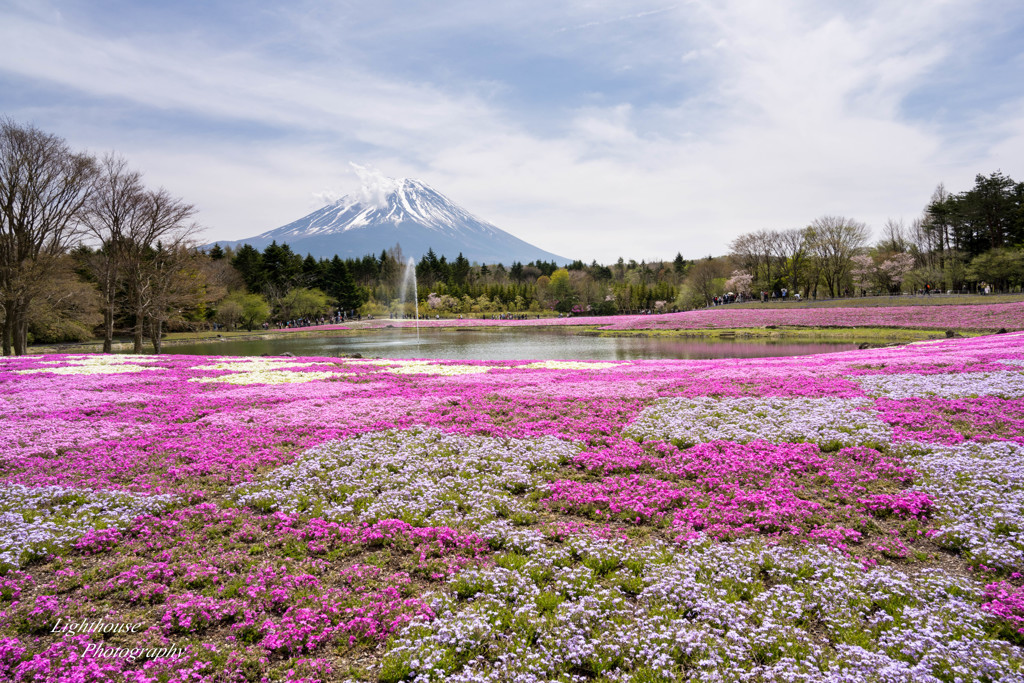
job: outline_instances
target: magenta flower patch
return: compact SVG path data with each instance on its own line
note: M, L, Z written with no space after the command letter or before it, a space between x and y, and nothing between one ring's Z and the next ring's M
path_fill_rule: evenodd
M353 359L43 356L0 359L0 679L153 681L300 680L458 681L493 680L867 680L881 671L894 680L1016 680L1023 671L1020 586L1024 567L1024 334L1005 334L808 357L715 361L453 361ZM733 310L614 319L623 327L854 324L1024 329L1023 305L897 309Z

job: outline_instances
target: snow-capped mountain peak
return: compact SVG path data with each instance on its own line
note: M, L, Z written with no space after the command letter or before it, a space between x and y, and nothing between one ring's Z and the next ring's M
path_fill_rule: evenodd
M259 238L271 238L288 241L314 235L328 235L388 224L392 225L415 224L425 229L453 235L460 232L489 233L498 230L495 226L474 216L423 182L409 178L389 179L386 190L379 185L369 192L366 187L361 191L347 195L301 219L280 228L261 234Z
M287 243L298 253L308 252L318 257L345 256L358 257L400 245L407 256L420 257L431 248L438 256L445 255L451 260L461 253L470 260L485 263L543 260L565 263L569 260L533 246L473 215L424 182L409 178L392 178L355 166L363 182L360 189L330 203L302 218L249 239L220 243L225 246L247 243L261 249L272 242Z

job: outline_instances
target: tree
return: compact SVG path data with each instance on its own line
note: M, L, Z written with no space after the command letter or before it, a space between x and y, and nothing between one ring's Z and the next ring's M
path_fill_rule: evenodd
M464 286L467 282L470 271L470 263L461 252L460 252L451 266L450 271L450 282L455 286ZM520 275L523 267L519 265L519 269ZM512 268L515 269L515 263Z
M856 254L851 257L850 277L854 285L863 290L871 290L893 294L899 293L905 280L914 266L914 257L907 253L891 253L887 254L879 250L872 255L866 253Z
M204 310L206 305L206 284L197 262L198 256L194 250L183 244L166 247L159 243L157 249L146 265L152 282L152 292L145 310L145 326L148 330L155 354L161 353L164 327L169 323L185 321L185 311L192 309Z
M730 278L726 280L723 286L725 290L742 295L749 295L753 280L752 276L747 272L740 270L734 270Z
M319 261L310 254L308 254L302 262L301 273L301 281L304 286L310 287L323 288L324 271Z
M222 300L231 292L238 290L244 290L245 284L239 272L231 265L229 257L225 254L225 258L216 260L209 258L198 258L195 263L201 272L205 286L204 299L211 304L216 304Z
M964 252L971 258L987 250L1024 244L1024 183L1016 183L998 170L988 176L978 174L972 189L956 195L948 195L937 191L927 211L933 231L944 233L943 239L951 239L953 248Z
M909 232L901 219L898 220L890 218L886 222L882 229L882 239L877 246L878 250L882 252L903 253L907 251L909 247Z
M220 302L217 308L214 316L214 320L228 329L233 331L242 318L243 308L240 297L246 295L238 291L237 295L232 295L227 297Z
M43 132L32 126L20 126L7 118L0 121L0 302L4 315L2 346L4 355L27 353L28 313L33 301L46 288L54 260L60 258L80 235L81 220L96 177L96 161L88 155L73 153L63 139Z
M686 267L686 262L681 253L678 251L673 262L673 269L676 275L683 275L685 271Z
M810 227L810 251L820 267L821 275L828 289L831 298L842 294L852 266L851 258L866 246L869 234L866 224L844 217L824 216L815 220Z
M555 310L564 313L570 312L578 300L577 294L573 287L571 280L569 271L564 268L553 271L550 277L549 284L550 295L554 300Z
M776 290L783 273L785 264L785 245L780 232L773 230L759 230L739 236L730 245L730 255L739 268L750 274L758 289Z
M790 291L795 293L803 290L805 294L809 293L812 283L816 281L818 276L816 271L811 268L809 263L810 233L807 228L786 230L779 232L777 247L781 260L782 276Z
M250 292L260 292L266 283L262 257L259 251L249 244L245 244L238 251L232 259L232 264L239 272Z
M301 280L303 265L302 257L294 253L289 245L285 243L278 245L275 240L263 250L261 261L264 281L263 291L272 298L279 298Z
M1010 288L1024 284L1024 252L1019 250L1003 249L993 249L974 258L971 262L966 274L967 280L973 282L984 282L994 287L996 291L1004 291Z
M191 239L199 230L199 226L189 221L197 210L191 205L161 189L144 192L141 219L128 225L129 230L119 244L118 257L123 269L128 311L133 319L133 353L141 353L147 318L156 314L164 303L161 288L166 285L167 258L175 258L189 246Z
M725 265L723 261L709 257L697 262L690 268L686 282L688 288L707 305L711 304L714 297L724 293L724 277Z
M128 168L127 161L122 157L110 153L101 159L95 190L89 203L85 221L90 236L100 247L88 258L88 265L100 292L103 314L103 353L112 353L114 325L128 256L131 251L128 242L143 232L149 206L141 173Z
M93 336L92 332L101 320L99 298L95 289L82 281L75 271L76 260L70 256L64 256L52 261L45 286L32 301L28 313L29 330L35 342L57 342L87 341Z
M437 282L441 268L437 255L432 248L428 248L427 252L421 259L416 267L416 276L418 284L430 289Z
M313 318L330 312L330 308L327 295L319 289L298 287L291 290L280 300L281 315L286 319Z
M327 269L327 294L333 298L341 309L347 311L356 309L364 303L364 299L344 261L335 254Z
M265 298L258 294L252 294L236 291L221 301L214 319L230 327L240 324L246 327L249 332L255 327L262 324L270 318L271 312L270 307Z
M271 314L270 306L263 296L256 294L246 294L241 297L242 309L241 323L250 331L256 326L261 325L269 319Z

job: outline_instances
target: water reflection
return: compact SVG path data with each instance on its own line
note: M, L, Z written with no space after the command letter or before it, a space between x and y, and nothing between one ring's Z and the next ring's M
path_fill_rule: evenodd
M745 358L758 357L806 355L855 349L857 342L830 343L778 342L767 340L733 340L711 341L704 339L669 338L610 338L572 335L569 331L508 328L503 330L454 329L421 329L418 344L414 330L397 329L368 331L354 335L304 338L281 336L272 340L210 342L198 344L165 346L166 353L179 354L255 356L289 353L299 356L337 356L358 353L365 357L446 359L459 360L587 359L594 360Z

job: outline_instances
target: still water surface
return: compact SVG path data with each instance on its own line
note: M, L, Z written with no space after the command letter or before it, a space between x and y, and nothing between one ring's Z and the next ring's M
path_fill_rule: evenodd
M418 342L415 330L403 329L377 330L351 335L305 338L289 338L283 334L278 339L249 341L226 341L185 345L166 345L163 351L173 354L258 356L290 353L299 356L338 356L358 353L365 357L471 360L582 359L600 360L737 358L806 355L857 349L857 343L849 341L841 343L777 342L767 340L709 341L705 339L577 336L565 331L507 328L503 330L455 329L435 329L420 329Z

